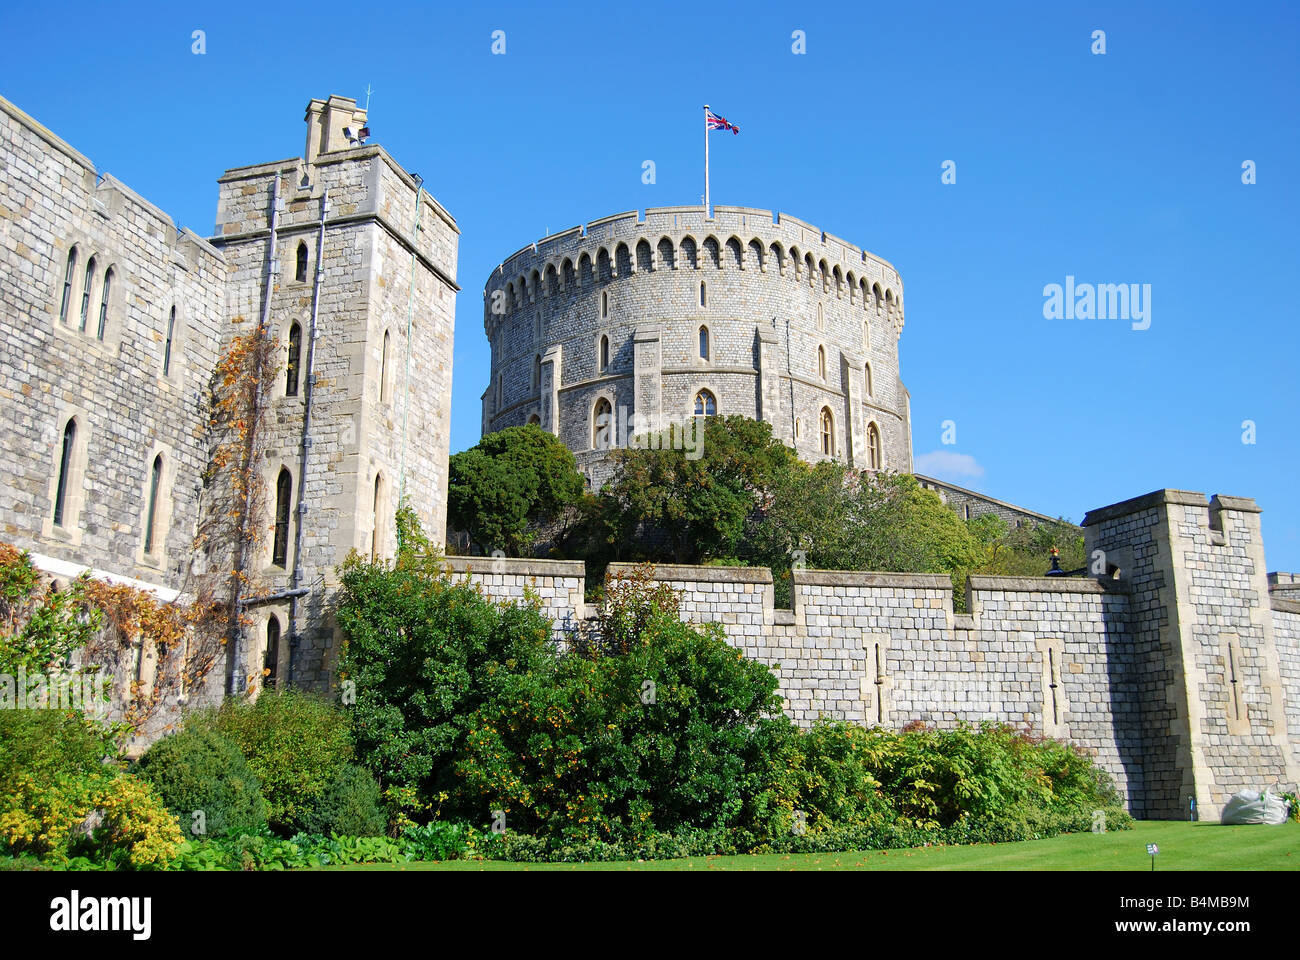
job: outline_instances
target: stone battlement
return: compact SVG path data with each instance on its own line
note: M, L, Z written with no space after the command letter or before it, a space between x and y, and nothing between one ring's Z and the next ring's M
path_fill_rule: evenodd
M891 263L798 218L764 209L739 206L714 206L712 218L704 218L704 206L672 206L645 209L643 216L635 210L607 216L549 235L521 248L503 261L496 272L509 277L530 258L549 259L560 248L569 248L574 240L584 240L596 245L605 242L660 235L699 234L761 233L768 238L785 240L814 252L816 260L825 257L846 264L863 265L901 290L901 279Z

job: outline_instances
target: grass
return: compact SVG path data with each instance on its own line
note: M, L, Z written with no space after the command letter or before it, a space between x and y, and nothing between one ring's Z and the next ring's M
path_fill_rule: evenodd
M1146 852L1146 843L1158 843L1157 872L1188 870L1300 870L1300 824L1228 826L1207 822L1142 821L1131 830L1101 834L1076 834L1025 842L849 853L729 856L641 862L578 863L508 863L496 861L461 861L355 865L328 869L368 870L451 871L515 870L530 871L579 870L621 871L778 870L901 870L906 871L1047 870L1151 871L1151 859Z

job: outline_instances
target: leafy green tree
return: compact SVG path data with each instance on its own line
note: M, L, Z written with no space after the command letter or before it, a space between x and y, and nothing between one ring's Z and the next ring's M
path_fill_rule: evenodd
M455 766L471 727L471 716L483 701L494 697L505 676L513 671L534 672L543 678L554 665L549 646L550 624L532 607L497 606L467 584L453 583L437 558L417 553L422 536L409 528L404 537L414 548L400 550L394 564L370 563L355 555L343 564L337 619L345 634L339 657L340 678L355 682L356 700L349 708L356 754L384 787L415 789L425 798L456 790Z
M508 428L483 438L476 446L452 456L449 461L448 508L449 527L466 531L474 544L486 553L498 548L515 557L524 554L532 546L537 528L552 522L581 498L584 482L571 452L554 436L534 425Z
M970 567L977 560L977 541L961 519L932 492L921 488L911 475L886 473L870 474L830 461L784 474L761 511L752 517L747 539L753 561L773 568L779 601L789 602L789 572L796 557L810 568L953 574Z
M800 463L793 451L772 436L770 424L739 416L707 418L698 457L689 458L684 450L627 449L614 451L615 475L602 492L600 516L617 556L620 546L631 548L622 553L628 559L651 559L690 563L737 555L744 537L746 521L781 475Z

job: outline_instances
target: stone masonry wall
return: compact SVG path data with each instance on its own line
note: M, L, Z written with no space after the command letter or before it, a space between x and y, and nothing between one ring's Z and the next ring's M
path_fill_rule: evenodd
M1290 741L1292 763L1300 764L1300 671L1300 602L1274 598L1271 605L1275 640L1278 652L1280 680L1283 688L1286 720L1291 735Z
M928 476L915 475L919 485L934 492L961 517L968 519L992 513L1005 521L1011 529L1021 525L1056 522L1053 518Z
M795 570L791 610L774 609L771 572L766 569L659 565L652 576L677 590L686 619L719 624L727 642L773 668L789 715L805 726L821 717L900 729L915 720L944 727L993 719L1083 746L1110 773L1132 812L1150 818L1186 819L1192 797L1202 818L1215 817L1230 794L1246 787L1293 783L1300 750L1300 603L1268 597L1256 509L1249 500L1166 490L1090 512L1084 523L1090 550L1104 551L1107 577L969 578L967 615L954 615L950 580L934 575ZM513 600L532 579L547 589L547 608L557 620L557 636L591 619L590 610L566 604L562 596L581 597L583 582L578 566L560 571L546 561L481 559L457 562L490 596ZM1234 683L1244 709L1235 719L1231 710ZM612 564L610 575L627 575L633 565Z
M254 323L262 308L274 182L279 177L282 206L274 251L278 268L271 292L269 331L279 344L281 371L271 392L269 421L263 436L264 541L255 565L265 591L309 590L301 601L262 609L244 652L252 674L265 658L269 618L279 619L280 657L295 685L328 689L337 647L329 600L337 566L352 549L385 557L393 552L393 518L403 493L435 543L444 538L457 235L455 223L427 192L420 191L419 229L416 225L417 183L380 146L336 146L312 157L230 170L221 178L215 242L231 262L231 287L246 323ZM292 482L290 548L283 565L274 563L271 550L277 476L286 471ZM300 365L292 386L286 372L290 331L301 331ZM304 444L309 359L312 366L310 429ZM292 577L300 525L303 556L298 581ZM300 245L309 265L300 279L296 269ZM354 102L331 98L356 115ZM299 484L304 462L307 474L300 498ZM316 315L316 338L310 337L313 308Z
M331 611L334 570L352 549L390 555L394 512L404 494L435 543L444 539L458 228L451 216L380 146L348 142L343 125L364 126L364 113L348 97L310 103L305 157L231 169L219 179L215 236L205 241L120 183L18 108L0 98L0 449L7 468L0 472L0 538L28 550L44 571L65 578L89 569L97 576L147 587L168 601L195 588L190 573L218 567L231 544L194 548L200 520L221 509L203 478L209 455L209 391L214 370L234 335L253 331L267 307L267 335L279 344L257 466L262 481L261 548L249 561L251 623L222 671L239 691L272 663L279 679L320 690L330 686L336 637ZM273 555L277 481L283 470L290 480L288 552L280 563ZM295 325L302 335L295 390L289 387L288 342ZM147 529L155 463L159 464L152 537ZM60 474L65 477L62 514L55 523ZM270 248L272 212L278 213L275 249ZM273 620L280 646L267 650Z
M774 669L788 713L803 726L822 717L898 729L915 720L948 728L960 722L1001 721L1072 740L1092 752L1128 798L1140 787L1137 725L1139 714L1128 647L1127 596L1123 584L1047 578L974 578L970 583L971 616L953 615L951 582L943 576L795 570L791 611L773 608L771 573L768 569L659 565L652 575L678 592L683 615L696 623L719 623L727 642ZM581 597L583 582L580 564L558 569L553 561L452 558L456 572L468 574L491 597L514 602L529 583L541 594L559 635L591 618L590 610L565 604L564 596ZM633 565L612 564L611 576L628 575Z
M0 499L4 504L2 538L30 551L47 570L51 562L80 563L168 590L181 586L189 569L199 508L207 416L202 404L221 339L226 264L221 253L108 174L99 175L92 162L17 108L0 97L0 415ZM71 419L76 423L61 524L53 522L65 429ZM145 530L154 461L162 457L151 551ZM70 254L75 258L64 312L65 281ZM107 301L102 293L111 270Z

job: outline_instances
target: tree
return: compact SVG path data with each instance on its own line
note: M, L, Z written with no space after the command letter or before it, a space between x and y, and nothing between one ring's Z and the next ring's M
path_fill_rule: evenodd
M641 538L643 546L634 559L652 559L688 563L736 556L744 537L745 524L780 476L800 464L794 452L772 436L770 424L735 415L707 418L698 457L691 458L682 450L631 449L614 451L615 475L600 496L605 503L602 515L608 528L620 535L614 541ZM654 545L658 542L667 543L667 550Z
M753 517L748 536L754 562L770 566L776 578L778 601L789 602L788 572L796 559L810 568L954 574L973 565L978 557L976 539L957 515L932 492L921 488L911 475L886 473L870 474L830 461L785 474L762 511Z
M452 456L449 461L448 516L450 528L466 531L474 544L485 553L499 549L518 557L532 548L539 529L555 521L582 496L584 482L571 452L554 436L534 425L508 428L483 438L476 446Z

